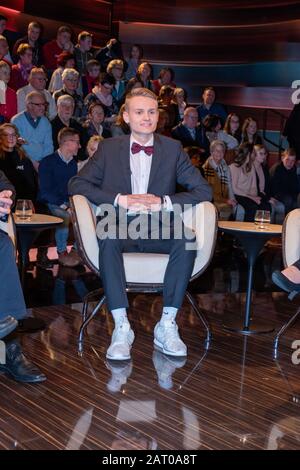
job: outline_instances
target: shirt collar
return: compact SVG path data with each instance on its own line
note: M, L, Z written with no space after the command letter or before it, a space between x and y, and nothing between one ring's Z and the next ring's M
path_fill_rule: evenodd
M132 143L135 142L136 142L141 145L146 146L153 146L154 144L154 135L152 134L148 141L144 144L142 144L135 139L132 135L131 133L130 138L130 148L131 150Z
M68 164L73 160L73 156L70 160L66 160L62 153L61 152L59 148L57 151L57 152L59 156L64 163Z

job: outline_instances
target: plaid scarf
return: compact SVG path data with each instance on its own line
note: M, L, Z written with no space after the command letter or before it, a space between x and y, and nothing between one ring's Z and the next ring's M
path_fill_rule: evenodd
M212 157L209 157L203 166L204 173L205 177L208 181L213 179L217 176L220 182L221 196L228 199L228 190L229 182L228 173L229 169L225 161L221 160L220 164L217 166Z

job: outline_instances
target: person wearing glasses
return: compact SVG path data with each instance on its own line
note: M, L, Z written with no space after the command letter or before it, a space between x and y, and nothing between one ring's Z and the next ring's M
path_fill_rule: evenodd
M118 58L114 60L110 61L107 67L107 73L115 78L115 84L112 91L112 96L119 110L122 104L125 93L126 87L126 80L122 79L124 70L124 62Z
M27 94L33 91L37 91L42 92L48 104L46 113L47 117L51 120L56 116L57 112L55 101L50 92L46 88L47 78L43 68L34 67L31 71L29 77L29 84L21 88L17 92L17 96L18 112L20 113L26 109L26 103L25 101Z
M37 170L40 161L46 156L53 153L52 128L49 121L45 115L47 107L47 102L43 93L39 91L32 91L27 95L25 100L26 104L26 110L19 113L13 117L11 122L17 127L20 135L24 140L23 149L32 161L35 168Z
M77 91L79 84L79 73L74 69L70 68L66 68L62 74L62 79L63 85L62 89L58 90L54 92L53 97L56 103L60 96L69 95L73 98L75 103L75 107L73 117L78 118L83 117L84 105L82 97Z

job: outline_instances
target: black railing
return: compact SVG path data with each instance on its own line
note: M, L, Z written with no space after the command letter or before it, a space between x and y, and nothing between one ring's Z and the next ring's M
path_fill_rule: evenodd
M276 148L278 149L278 155L280 160L282 150L284 150L284 148L282 144L283 142L283 132L285 125L286 119L287 119L285 115L279 111L272 109L266 109L264 110L263 119L263 136L264 140L272 145ZM280 120L278 141L276 142L267 137L268 127L268 119L270 115L271 114L278 116L279 120Z

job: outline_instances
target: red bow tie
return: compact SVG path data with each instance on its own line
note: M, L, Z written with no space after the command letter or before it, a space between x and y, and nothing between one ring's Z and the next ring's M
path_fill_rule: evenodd
M133 154L135 154L141 151L142 150L149 156L151 156L153 153L153 146L142 146L139 144L135 142L133 142L131 148L132 155Z

